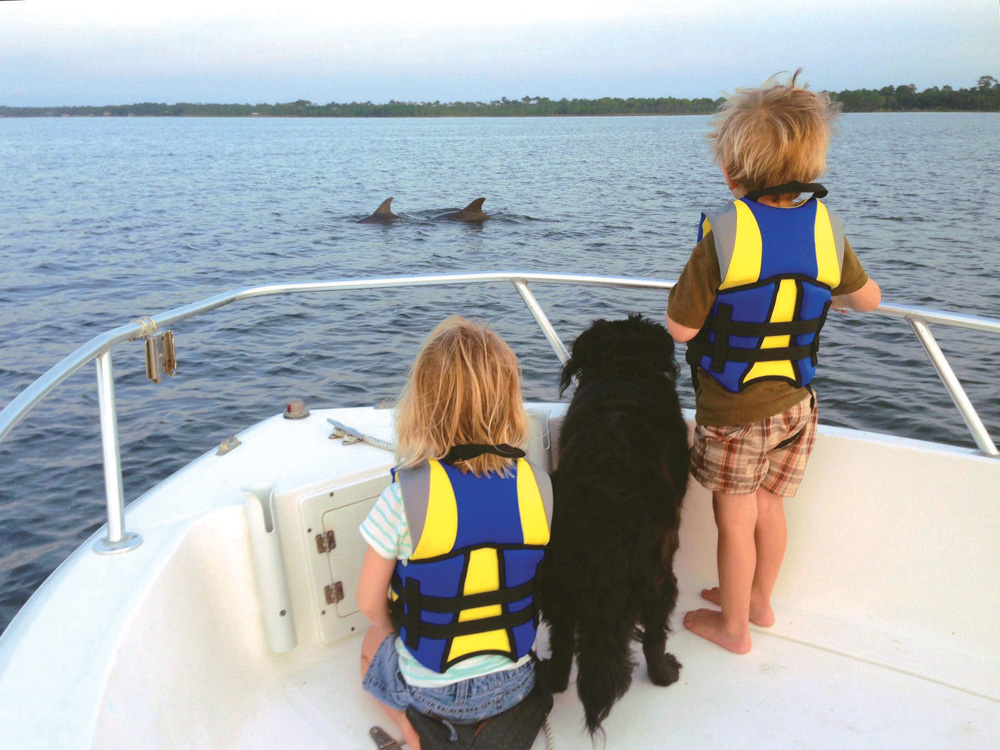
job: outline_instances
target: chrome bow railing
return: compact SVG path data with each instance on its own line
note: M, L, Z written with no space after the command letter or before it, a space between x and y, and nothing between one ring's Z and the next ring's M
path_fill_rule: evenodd
M145 317L96 336L55 365L10 402L0 413L0 442L41 401L64 380L91 361L96 362L109 535L95 546L96 552L109 553L129 550L141 543L140 536L126 532L124 524L124 500L111 349L118 344L148 336L179 322L234 302L268 296L370 289L507 282L514 285L560 360L566 362L568 352L528 284L537 283L657 290L669 290L676 282L667 280L549 273L490 272L457 274L356 279L262 285L233 290L153 316ZM1000 320L915 307L881 304L874 314L906 320L914 331L967 425L980 452L991 457L1000 457L1000 453L930 330L930 323L1000 334Z

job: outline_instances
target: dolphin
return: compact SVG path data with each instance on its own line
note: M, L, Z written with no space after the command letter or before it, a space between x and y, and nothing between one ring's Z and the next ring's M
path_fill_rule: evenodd
M482 212L482 208L485 198L478 198L469 204L463 209L459 211L445 213L435 216L434 219L443 219L456 221L473 222L481 222L492 217Z
M388 224L402 217L392 213L390 205L394 198L390 197L381 203L374 213L358 221L357 223L377 223Z

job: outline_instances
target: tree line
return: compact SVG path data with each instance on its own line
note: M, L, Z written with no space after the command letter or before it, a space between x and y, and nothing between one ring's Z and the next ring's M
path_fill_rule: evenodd
M138 116L267 117L519 117L712 114L716 111L725 99L700 98L688 99L671 97L649 98L554 99L526 96L521 99L501 99L488 102L361 102L318 104L305 100L273 104L144 103L124 105L56 107L0 107L0 116L15 117L60 116L81 117L105 116L116 117ZM974 88L954 89L950 86L934 87L918 92L914 85L887 86L877 90L864 89L829 92L831 99L840 103L844 112L939 111L1000 111L1000 83L991 76L982 76Z
M526 96L520 100L503 98L489 102L407 102L391 101L387 103L361 102L318 104L305 100L274 104L244 104L144 103L123 105L63 107L0 107L0 116L157 116L260 117L496 117L614 115L661 115L704 114L714 112L723 100L706 98L686 99L672 97L650 98L553 99Z
M934 87L918 92L915 85L886 86L878 90L861 89L830 92L831 99L839 102L844 112L926 111L1000 111L1000 83L991 76L981 76L975 88L954 89L950 86Z

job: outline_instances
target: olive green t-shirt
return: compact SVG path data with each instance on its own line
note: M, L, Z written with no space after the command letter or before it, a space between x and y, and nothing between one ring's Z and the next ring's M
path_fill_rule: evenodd
M698 424L715 426L746 424L779 414L798 403L807 393L806 388L797 388L787 382L771 380L751 384L738 393L730 392L704 371L699 378L696 393L696 420ZM713 234L709 232L696 246L677 283L670 291L667 314L673 321L690 328L701 329L713 305L722 280ZM850 294L862 288L868 282L868 276L846 238L840 285L831 291L834 296Z

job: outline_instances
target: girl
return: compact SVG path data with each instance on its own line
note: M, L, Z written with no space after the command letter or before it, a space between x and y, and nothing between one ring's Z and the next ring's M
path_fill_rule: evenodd
M402 731L407 744L419 750L420 740L404 713L407 707L456 724L474 723L506 711L530 693L536 680L531 654L538 617L533 596L535 574L548 542L552 507L551 482L543 470L525 460L521 447L528 438L527 415L523 407L517 358L505 342L485 326L456 317L443 321L430 335L415 362L395 415L398 466L394 478L360 528L368 545L358 588L358 606L372 623L362 643L363 688L377 698Z

